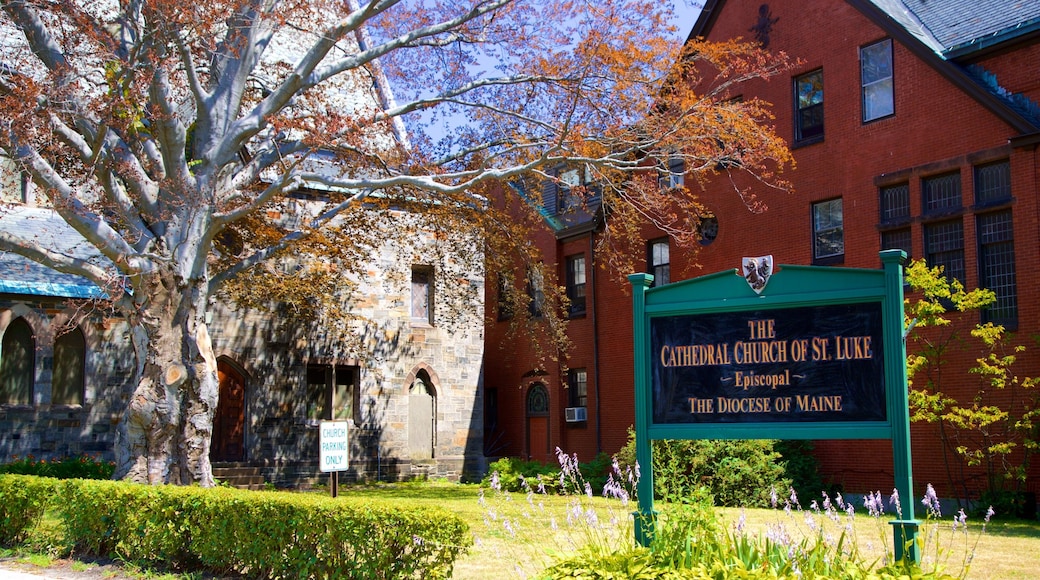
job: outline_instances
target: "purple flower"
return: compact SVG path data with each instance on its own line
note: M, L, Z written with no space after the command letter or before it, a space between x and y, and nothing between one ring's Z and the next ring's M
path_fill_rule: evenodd
M897 515L901 516L902 514L901 506L898 489L894 488L889 500L890 505L894 507L896 511Z
M967 517L963 509L960 509L955 517L954 515L953 528L955 531L958 527L962 527L966 529L967 525L966 523Z
M992 506L989 506L985 515L984 519L985 523L988 523L992 517L996 514Z
M926 488L926 492L924 497L921 502L928 511L930 516L941 517L941 507L933 486L929 483Z
M878 492L869 493L863 498L864 506L867 510L869 515L876 518L882 516L884 512L883 502L879 490Z
M775 487L771 487L770 492L770 501L772 508L776 508L778 504L778 498L777 493Z

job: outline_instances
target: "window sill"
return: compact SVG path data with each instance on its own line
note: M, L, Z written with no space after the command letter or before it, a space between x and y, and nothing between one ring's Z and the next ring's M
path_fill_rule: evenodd
M876 228L880 231L887 231L896 230L911 226L914 220L910 217L904 217L906 218L893 219L879 223Z
M809 146L815 144L824 142L824 136L820 136L797 140L792 141L791 148L794 149Z
M831 256L820 258L814 258L813 265L822 266L827 266L842 265L844 262L844 254L839 255Z
M964 207L952 209L922 213L921 217L921 221L925 223L945 220L951 218L963 216L965 213Z

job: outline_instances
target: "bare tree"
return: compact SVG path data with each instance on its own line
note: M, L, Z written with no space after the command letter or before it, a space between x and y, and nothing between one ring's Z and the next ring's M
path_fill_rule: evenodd
M564 163L584 166L605 188L601 195L622 238L627 224L646 219L689 242L702 211L691 189L660 191L655 179L631 177L681 155L687 174L722 171L746 174L756 183L782 187L776 172L790 160L785 145L767 127L768 114L761 102L734 100L727 87L736 82L774 74L786 64L749 45L688 43L682 58L666 27L667 5L635 1L403 0L217 0L203 3L186 0L1 0L0 43L0 149L21 168L64 221L98 249L104 260L82 260L1 231L0 249L15 252L61 272L83 276L102 287L131 326L137 358L137 385L120 428L118 476L154 483L212 483L208 454L218 388L216 364L206 321L210 300L224 284L256 271L256 267L303 244L312 252L340 252L343 260L358 258L322 233L336 228L344 237L381 222L353 218L363 205L415 203L447 232L457 227L523 247L516 223L495 214L487 196L516 190L491 185L549 176L544 170ZM323 209L293 223L270 219L270 208L301 191L322 191ZM434 140L423 129L448 120L453 124L446 137ZM686 88L705 78L715 78L708 93L696 94ZM228 242L231 232L247 238L245 245ZM533 208L540 202L527 194L521 199Z

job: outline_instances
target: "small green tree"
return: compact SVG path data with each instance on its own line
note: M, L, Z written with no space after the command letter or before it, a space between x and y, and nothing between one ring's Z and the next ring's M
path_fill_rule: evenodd
M994 292L984 289L966 290L960 281L946 277L941 266L930 268L922 261L913 261L906 270L907 281L916 297L906 301L906 313L914 348L908 356L908 375L911 379L910 401L911 421L935 424L938 429L950 489L960 489L962 498L969 497L967 470L981 466L985 473L988 500L1000 503L1020 498L1030 459L1038 444L1038 378L1021 378L1013 373L1012 367L1026 347L1015 343L1013 336L1001 325L973 323L967 337L965 316L980 311L995 301ZM967 371L981 378L975 391L958 397L945 387L959 369L950 369L950 354L965 347L983 353Z

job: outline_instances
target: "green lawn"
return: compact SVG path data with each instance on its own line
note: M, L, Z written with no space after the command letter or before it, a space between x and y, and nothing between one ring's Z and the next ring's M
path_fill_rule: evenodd
M529 574L545 567L560 553L568 552L587 541L605 542L607 547L631 540L632 531L629 513L636 508L600 498L583 498L582 505L595 505L599 528L593 534L584 520L580 525L567 526L567 516L572 500L565 497L536 495L530 502L524 494L497 495L486 489L485 506L480 505L480 490L477 486L430 483L346 488L340 492L345 495L393 498L442 507L465 518L474 534L475 544L456 564L454 578L458 580L522 577L518 570ZM938 559L946 573L959 574L965 557L975 547L967 578L983 580L995 580L1036 578L1040 567L1040 522L994 520L987 525L985 534L980 536L982 521L969 519L967 533L953 533L951 516L940 522L925 522L921 530L927 541L924 556L927 569ZM719 517L731 527L744 515L747 533L765 533L768 526L782 524L792 535L810 533L804 513L795 512L789 515L781 510L718 508ZM860 550L880 557L882 548L891 552L891 526L867 516L863 507L857 505L854 532ZM611 524L612 516L621 521Z

